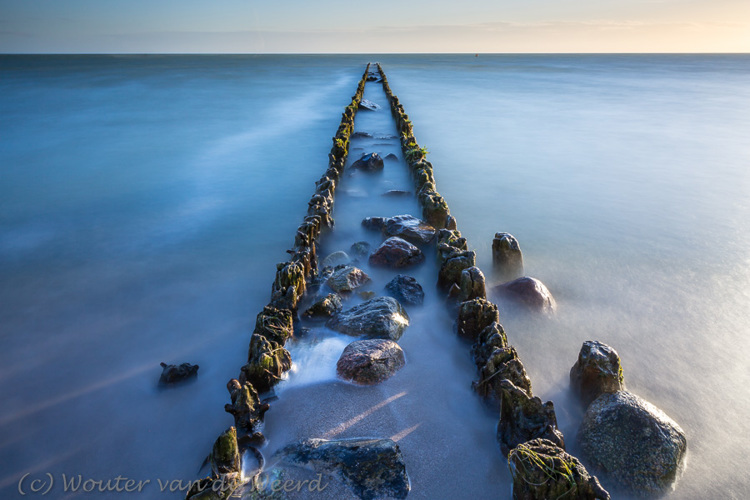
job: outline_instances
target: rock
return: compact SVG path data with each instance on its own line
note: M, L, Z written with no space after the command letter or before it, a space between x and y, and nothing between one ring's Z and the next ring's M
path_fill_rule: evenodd
M389 378L405 364L404 354L400 346L391 340L381 339L367 339L353 342L345 348L337 363L337 372L340 377L362 385L375 385Z
M335 269L332 275L328 278L327 283L330 288L337 292L349 292L354 290L371 281L369 276L360 269L353 266L345 266Z
M413 193L409 191L401 190L390 190L382 194L382 196L387 197L396 197L411 196Z
M448 206L444 199L438 193L434 193L422 197L423 207L423 216L426 221L434 227L438 229L444 228L447 218L450 213Z
M520 444L509 453L508 463L513 481L511 497L515 500L544 500L565 498L580 500L610 500L610 494L603 489L595 476L591 476L579 460L569 454L549 440L543 439L536 439Z
M169 365L163 362L159 364L163 369L161 376L159 381L160 385L169 385L184 381L192 377L196 377L199 366L188 363L183 363L180 365Z
M366 500L385 497L401 499L406 498L410 490L410 484L403 457L398 445L390 439L375 439L358 438L343 440L308 439L285 447L275 454L274 458L286 463L311 467L317 472L328 474L339 478L350 487L359 498Z
M508 455L509 451L521 444L534 439L541 438L547 439L564 450L564 441L562 433L557 429L557 422L553 403L549 401L544 403L537 397L533 397L525 391L514 385L511 381L505 379L500 382L502 392L500 416L497 431L497 437L504 455Z
M398 157L393 153L390 153L384 157L385 160L392 161L398 161ZM394 137L387 137L390 138L396 138Z
M369 264L377 266L382 266L396 268L402 268L418 264L424 261L424 255L419 248L403 239L395 236L389 238L382 243L369 258Z
M211 467L212 475L199 481L194 482L185 496L187 500L224 500L230 497L242 484L240 455L237 440L237 435L235 427L231 427L218 437L213 446L212 451L207 460Z
M615 393L604 393L592 402L585 414L579 432L579 443L583 456L595 467L607 473L616 483L641 495L653 495L665 492L677 478L683 466L687 448L686 436L681 427L662 411L650 403L627 391L620 391Z
M492 247L493 263L496 274L504 281L510 281L523 276L523 258L519 243L515 237L509 233L500 232L496 233L492 243Z
M209 457L212 473L216 476L223 474L239 472L241 467L240 460L240 456L237 441L237 433L235 427L231 427L218 437L213 446L212 451Z
M366 132L358 131L351 134L350 138L352 139L361 138L373 138L372 134Z
M283 373L291 368L291 357L288 351L279 344L255 332L251 338L248 355L248 363L242 367L239 382L243 385L248 381L260 393L266 392L281 380Z
M251 434L255 433L262 422L264 414L269 408L268 403L261 403L257 393L250 383L241 384L237 379L232 379L227 383L227 388L230 394L231 400L231 404L225 404L225 411L233 415L235 419L235 424L237 428L246 433Z
M380 109L380 105L366 99L362 99L359 104L359 109L364 110L375 111L379 109Z
M460 278L459 287L460 291L458 295L458 301L461 302L479 298L486 299L485 278L482 272L478 267L473 266L462 270Z
M399 215L392 217L368 217L361 222L364 227L375 229L379 229L387 236L397 236L415 245L423 245L428 243L433 240L436 232L435 228L423 221L411 215Z
M381 217L368 217L363 219L361 225L369 229L376 229L381 230L385 227L385 222L387 218Z
M334 268L340 265L346 265L350 263L351 259L347 253L343 251L337 251L330 254L322 260L320 266L323 267L330 267Z
M367 338L382 338L397 341L402 335L409 323L409 316L398 301L391 297L377 297L339 313L328 321L327 325L337 331L349 335L357 336L361 335Z
M310 319L325 318L329 318L333 316L342 309L342 303L339 295L335 293L331 293L317 301L305 311L304 310L303 316Z
M376 153L371 153L367 154L363 154L361 158L354 162L350 167L354 169L359 169L368 172L373 172L382 170L384 167L384 163L382 158Z
M522 277L510 282L499 285L493 290L500 295L523 304L531 310L546 313L553 313L556 309L556 302L547 288L540 280L530 277Z
M403 304L412 305L422 305L424 300L424 292L421 286L416 279L410 276L399 274L390 281L385 287L389 294Z
M259 334L283 346L287 339L293 335L293 316L291 311L287 309L280 309L270 306L265 306L263 310L256 316L256 324L254 332Z
M497 322L493 322L481 331L475 343L472 347L472 357L478 369L481 369L488 361L496 349L502 349L508 346L507 337L502 325Z
M573 390L580 398L583 405L587 406L603 393L613 393L625 389L623 372L618 354L612 347L597 341L586 341L581 348L578 359L570 371L570 383Z
M304 293L306 288L306 284L303 264L295 262L285 262L277 264L277 271L275 280L272 286L272 305L279 309L283 309L296 310L297 305L299 300Z
M494 322L499 323L499 313L496 305L484 299L474 299L460 304L456 326L458 335L475 343L480 333Z
M377 294L373 291L367 290L369 291L361 291L357 292L357 295L364 300L368 300L374 298Z
M479 380L472 383L472 387L479 395L493 403L502 402L503 380L511 381L515 386L528 394L532 394L531 382L520 359L514 347L510 346L505 346L494 349L485 362L479 369Z
M456 218L449 214L446 219L445 225L445 229L450 230L456 230L457 228L457 223Z
M350 249L355 258L360 259L364 258L369 256L371 246L368 242L364 241L353 243Z
M438 287L443 290L449 290L455 284L460 286L461 273L466 269L475 266L476 256L475 251L456 251L455 247L450 247L453 249L451 254L444 261L441 265L438 275Z

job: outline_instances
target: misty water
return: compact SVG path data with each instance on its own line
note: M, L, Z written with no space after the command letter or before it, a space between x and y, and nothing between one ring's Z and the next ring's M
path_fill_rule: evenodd
M144 481L148 498L180 498L180 493L162 493L157 480L194 479L216 436L234 421L222 408L229 398L224 386L244 362L255 314L268 302L276 262L284 261L317 180L325 169L331 138L368 60L379 60L412 121L420 144L429 148L438 186L486 274L491 277L490 241L497 230L514 233L524 250L527 273L544 281L558 301L558 315L546 320L503 308L500 317L532 380L535 394L556 403L558 422L574 455L581 411L568 393L568 373L584 340L597 339L612 345L621 354L627 387L664 410L686 430L689 452L687 468L670 498L744 498L750 496L744 418L750 411L750 170L750 56L541 56L378 56L0 56L0 394L0 497L16 498L19 479L63 475L106 480L119 476ZM426 306L407 309L413 321L401 341L408 365L378 388L363 388L336 381L333 365L349 339L312 324L309 334L290 346L296 365L267 415L268 453L296 438L372 435L397 439L406 459L414 498L507 498L510 478L494 438L496 418L470 391L474 370L467 345L456 340L431 279L431 255L423 266L409 271L425 285ZM359 227L361 217L417 212L415 198L384 198L381 191L411 186L403 163L388 163L382 177L345 176L336 198L336 229L322 241L321 255L365 238L375 244L380 237ZM196 382L162 391L157 386L161 363L197 362L201 367ZM357 115L356 129L387 135L391 121L387 112ZM398 152L397 141L372 139L352 147ZM391 274L367 268L378 294ZM366 98L384 103L377 87L368 86Z

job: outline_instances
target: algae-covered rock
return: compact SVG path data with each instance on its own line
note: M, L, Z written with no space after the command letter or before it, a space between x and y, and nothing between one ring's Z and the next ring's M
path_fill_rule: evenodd
M397 268L409 267L420 263L424 261L424 255L418 247L399 237L393 236L384 241L369 258L370 265Z
M231 427L218 437L214 444L209 458L209 462L211 466L212 473L216 476L229 473L240 472L241 467L239 450L237 442L237 433L235 427Z
M539 438L547 439L564 450L564 441L562 433L558 430L556 417L553 403L549 401L543 404L540 398L532 396L522 389L516 386L510 380L504 379L499 383L502 392L500 418L497 429L497 437L504 455L522 443Z
M399 274L388 283L385 288L389 294L403 304L412 305L422 305L424 300L424 292L422 287L415 278L410 276Z
M327 325L331 328L344 334L369 338L382 338L397 341L402 335L409 323L409 316L399 302L391 297L377 297L339 313L328 321Z
M546 313L553 313L556 309L556 303L553 297L547 288L540 280L530 277L522 277L510 282L499 285L494 290L498 295L515 301L527 306L530 310Z
M547 439L535 439L528 442L520 444L509 453L508 464L513 481L511 497L515 500L541 500L560 499L583 500L610 500L610 494L603 489L595 476L590 475L581 462Z
M331 293L318 300L303 312L303 316L310 319L321 318L329 318L333 316L342 309L342 304L341 299L337 293Z
M485 365L494 351L508 346L507 337L502 325L497 322L493 322L480 332L475 343L473 344L471 353L474 361L478 369Z
M265 306L261 312L257 315L254 333L262 335L270 340L283 345L289 337L293 336L293 320L292 311L285 309L279 309L272 306Z
M405 364L404 353L400 346L391 340L381 339L366 339L353 342L345 348L337 363L337 372L340 377L362 385L375 385L389 378Z
M463 270L460 275L458 301L463 302L469 300L480 298L485 299L486 297L485 278L483 272L477 267L473 266Z
M248 381L260 394L267 391L281 380L283 373L291 368L291 357L288 351L281 345L258 334L252 334L248 356L248 363L242 367L239 379L241 385Z
M499 313L496 305L484 299L474 299L460 303L456 325L456 329L459 336L475 342L482 331L494 322L499 323Z
M277 264L277 273L272 288L272 305L279 309L283 309L296 310L297 305L306 288L304 265L296 262L285 262Z
M160 365L163 370L159 381L159 385L166 386L181 382L197 376L199 366L188 363L183 363L179 365L173 365L162 362Z
M613 348L603 343L596 341L584 341L577 360L570 371L570 383L573 390L580 398L583 405L587 406L603 393L613 393L624 389L624 378L619 356Z
M495 271L502 281L510 281L523 276L524 267L523 264L523 256L517 239L512 234L501 232L496 233L492 243L492 249L493 263Z
M640 495L657 495L669 490L683 468L687 450L687 440L684 432L678 424L654 405L627 391L620 391L615 393L604 393L589 405L579 431L579 443L583 456L596 469L602 470L616 483Z
M358 288L371 281L370 277L362 270L354 266L344 266L342 267L337 267L327 281L328 286L337 292L350 292Z
M370 500L383 497L401 499L406 498L410 490L410 484L404 459L398 445L392 439L377 439L358 438L341 440L309 439L287 446L275 454L273 458L283 463L294 464L313 468L317 472L323 473L339 479L349 486L358 497L364 500Z
M264 413L269 409L269 405L261 402L255 389L251 384L246 382L242 384L236 379L232 379L227 383L227 388L230 394L231 404L225 404L225 411L233 415L235 419L235 424L236 428L246 433L251 434L255 433L262 422Z
M475 266L476 256L475 251L463 251L457 252L455 251L445 259L440 268L438 275L438 287L443 290L448 290L454 285L460 285L461 274L464 270Z
M531 382L520 359L514 347L509 346L495 348L488 357L486 362L479 368L479 380L471 384L473 388L481 397L493 402L501 402L504 388L502 382L508 380L528 394L532 394Z

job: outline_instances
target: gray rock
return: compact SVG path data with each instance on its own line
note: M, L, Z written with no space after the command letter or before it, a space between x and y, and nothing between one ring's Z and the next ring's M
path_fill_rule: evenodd
M573 390L580 398L583 405L587 406L603 393L613 393L625 389L623 372L618 354L612 347L597 341L584 341L577 360L570 372L570 383Z
M383 159L376 153L368 153L370 154L365 154L351 165L351 168L355 169L359 169L368 172L373 172L383 170L384 166Z
M320 268L329 267L335 268L340 265L345 265L350 263L351 259L347 253L343 251L337 251L330 254L321 261Z
M364 241L360 241L351 245L350 249L352 253L357 259L361 259L365 258L369 256L371 247L370 243Z
M494 291L499 295L518 302L526 306L531 310L546 313L553 313L556 309L556 303L553 297L547 288L540 280L530 277L522 277L495 287Z
M357 438L344 440L309 439L284 447L272 457L283 463L310 467L318 472L338 478L350 487L358 497L364 500L386 497L401 499L406 498L410 490L410 483L403 457L398 445L390 439L376 439Z
M303 312L303 316L307 318L329 318L333 316L342 309L342 304L341 299L337 293L331 293L320 299Z
M401 238L393 236L389 238L382 243L369 258L369 264L377 266L382 266L396 268L402 268L418 264L424 261L424 255L418 247Z
M353 342L345 348L337 363L337 374L343 378L362 385L375 385L389 378L405 364L404 353L400 346L391 340L381 339L367 339Z
M424 292L421 286L416 279L410 276L399 274L390 281L385 287L391 296L395 298L403 304L412 305L422 305L424 300Z
M547 500L552 499L599 500L610 500L610 494L603 489L595 476L591 476L579 460L565 452L563 449L546 439L536 439L521 444L511 451L508 457L508 463L513 481L511 497L515 500Z
M524 269L523 262L523 258L519 243L515 237L509 233L500 232L496 233L492 243L492 247L493 263L496 274L504 281L509 281L523 276Z
M478 298L486 299L485 276L478 267L472 266L472 267L464 269L461 273L459 285L458 301L461 302Z
M411 215L406 214L392 217L370 217L363 220L362 225L369 228L381 229L384 235L389 236L397 236L416 245L423 245L432 241L436 233L436 229L424 221ZM410 194L407 191L402 193Z
M362 99L359 104L359 109L364 110L375 111L379 109L380 109L380 105L366 99Z
M327 325L331 328L344 334L369 338L381 338L397 341L402 335L409 323L409 316L399 302L391 297L377 297L339 313L328 321Z
M604 393L592 402L585 414L579 432L579 444L584 457L595 467L607 473L613 481L641 495L654 495L667 491L677 478L684 464L687 446L685 433L676 422L655 406L630 392L622 391L614 393Z
M183 363L180 365L169 365L163 362L159 364L163 369L161 376L159 381L160 385L169 385L184 381L190 378L197 376L197 372L200 366L187 363Z
M346 266L335 269L332 275L328 278L327 283L335 292L349 292L354 290L371 281L368 275L358 268L354 266Z

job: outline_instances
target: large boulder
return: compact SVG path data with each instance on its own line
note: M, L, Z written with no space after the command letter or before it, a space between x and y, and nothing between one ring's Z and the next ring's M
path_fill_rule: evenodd
M591 476L579 460L565 452L563 449L546 439L536 439L519 445L511 451L508 457L508 464L513 481L511 497L515 500L544 500L565 498L580 500L610 500L610 494L604 490L595 476Z
M371 281L370 277L362 270L354 266L342 266L336 268L333 272L331 276L327 279L327 283L330 288L337 292L350 292L358 288Z
M495 234L492 244L492 253L495 272L503 281L510 281L523 276L524 267L523 264L523 256L517 239L509 233L500 232Z
M280 463L312 468L317 472L342 480L361 500L371 500L377 498L406 498L410 490L410 483L402 453L398 445L392 439L377 439L358 438L341 440L309 439L284 447L272 457Z
M627 391L621 391L614 393L604 393L591 403L585 414L579 432L579 443L583 456L595 467L607 473L614 482L640 495L656 495L669 489L682 469L686 455L687 443L685 434L678 424L654 405Z
M494 288L495 293L501 296L518 302L528 307L529 309L545 313L553 313L556 309L556 303L553 297L547 288L540 280L530 277L522 277L500 285Z
M596 341L585 341L579 353L578 359L570 371L570 383L573 390L580 398L583 405L587 406L603 393L613 393L625 389L624 378L619 356L613 348L603 343Z
M303 317L310 319L330 318L343 308L340 296L334 292L319 299L303 312Z
M371 228L381 229L384 234L388 236L397 236L410 242L416 245L421 245L429 243L434 237L436 233L436 229L424 221L411 215L399 215L387 218L375 217L366 218L362 222L363 226Z
M355 336L363 336L367 338L380 338L398 341L409 324L409 316L399 302L391 297L377 297L339 313L328 321L327 325L331 328L345 334Z
M337 363L337 374L343 378L362 385L375 385L389 378L405 364L404 353L400 346L391 340L381 339L366 339L353 342L345 348Z
M389 238L382 243L369 258L369 263L372 265L399 268L411 266L423 262L425 257L419 248L405 240L395 236Z
M389 294L403 304L412 305L422 305L424 300L424 290L414 277L399 274L390 281L385 287Z
M351 168L361 170L367 172L373 172L383 170L384 166L384 162L382 158L376 153L368 153L370 154L365 154L359 159L354 162L351 166Z
M500 383L502 393L500 415L497 430L497 439L500 444L502 453L507 456L509 452L520 444L538 438L548 439L561 448L565 447L562 433L558 430L556 416L553 403L549 401L543 404L540 398L533 396L504 378Z

